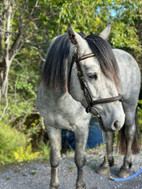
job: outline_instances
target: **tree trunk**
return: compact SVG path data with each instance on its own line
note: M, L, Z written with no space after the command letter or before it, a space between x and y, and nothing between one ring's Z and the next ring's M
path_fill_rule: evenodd
M12 35L12 31L11 24L13 18L14 12L13 8L15 4L15 1L13 0L3 0L3 4L2 2L3 7L0 11L0 101L1 103L2 96L6 96L8 87L8 77L10 66L14 58L17 54L21 48L23 44L22 41L22 31L21 33L22 25L22 20L19 20L19 26L17 34L14 41L11 40Z

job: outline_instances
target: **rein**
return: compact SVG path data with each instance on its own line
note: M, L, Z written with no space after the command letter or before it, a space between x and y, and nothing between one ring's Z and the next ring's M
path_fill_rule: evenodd
M117 96L112 97L108 98L99 99L97 100L93 100L86 83L83 73L80 63L80 61L85 59L90 58L95 56L95 53L91 53L86 55L85 55L79 58L78 59L77 55L73 58L70 71L69 76L70 77L73 64L74 60L76 62L77 68L77 72L78 72L77 74L80 82L81 88L82 89L87 102L88 106L86 109L87 114L89 111L90 113L91 108L95 105L100 104L109 103L123 99L122 98L122 96L120 94ZM98 115L96 116L100 116L98 112L97 113Z

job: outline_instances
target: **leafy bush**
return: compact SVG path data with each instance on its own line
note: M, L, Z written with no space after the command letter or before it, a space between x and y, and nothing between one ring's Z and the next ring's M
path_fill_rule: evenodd
M34 152L33 154L32 149L31 143L29 146L27 146L26 150L22 147L19 148L17 152L14 152L15 161L16 160L19 162L28 161L32 160L37 159L40 153L41 152Z
M11 163L15 161L15 157L13 152L17 151L20 147L25 148L27 144L27 139L24 134L23 134L19 132L15 129L12 129L7 125L2 122L1 121L0 128L0 164Z
M30 143L29 145L30 139L26 137L23 133L19 132L15 129L12 128L4 123L1 122L0 127L0 164L2 164L11 163L17 161L19 162L28 161L39 158L48 159L49 159L49 150L48 147L44 147L40 157L39 156L40 152L33 152L32 146ZM42 149L43 145L39 147L40 151ZM44 156L48 157L48 158L44 158Z
M41 142L38 147L38 151L40 151L39 157L40 159L45 161L49 161L50 155L50 148L48 143L46 144L43 142Z

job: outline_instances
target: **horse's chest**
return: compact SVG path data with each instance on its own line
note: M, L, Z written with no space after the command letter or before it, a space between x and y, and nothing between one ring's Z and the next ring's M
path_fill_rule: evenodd
M54 108L54 113L53 111L54 117L54 125L58 127L59 129L60 127L64 129L74 130L74 128L73 128L76 123L77 117L79 116L76 116L76 108L71 105L72 104L65 101L64 102L60 101L59 104L58 102Z
M64 129L66 129L73 130L73 126L71 122L70 123L70 119L69 116L63 113L64 112L60 113L58 112L54 114L54 123L55 125L54 126L58 128L60 128L60 127Z
M39 108L41 109L40 112L44 118L47 126L50 126L55 127L61 129L66 129L74 131L78 125L83 125L84 123L82 122L84 122L83 118L88 119L88 114L86 114L85 110L80 103L76 101L68 94L64 94L59 97L57 97L53 95L47 95L47 98L44 97L44 101L42 101L42 106Z

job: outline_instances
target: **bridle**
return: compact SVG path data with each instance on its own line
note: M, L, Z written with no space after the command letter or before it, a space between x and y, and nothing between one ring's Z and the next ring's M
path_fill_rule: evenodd
M83 73L80 63L80 61L85 59L90 58L95 56L95 53L92 53L85 55L78 58L78 57L76 54L73 58L71 65L71 67L69 75L69 80L70 82L71 72L73 65L74 61L76 62L77 68L77 73L80 83L80 85L86 99L87 103L88 107L87 105L86 111L87 113L90 112L91 108L95 105L100 104L109 103L117 101L121 101L122 97L120 94L117 96L112 97L108 98L99 99L97 100L93 100L88 88L86 84L86 83ZM95 109L98 117L100 117L100 115L97 109Z

